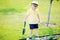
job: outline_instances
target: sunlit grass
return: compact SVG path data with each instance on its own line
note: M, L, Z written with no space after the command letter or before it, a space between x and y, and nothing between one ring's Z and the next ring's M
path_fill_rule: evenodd
M1 11L3 9L7 9L8 12L7 13L3 11L1 12L0 13L0 40L18 40L20 38L25 38L29 37L29 33L30 31L28 21L27 23L25 35L22 35L22 31L24 26L23 22L24 23L23 21L26 10L28 9L32 0L28 0L27 2L27 0L23 1L24 0L17 0L19 1L15 0L8 0L10 1L10 5L8 1L4 6L5 1L0 1L4 3L0 4L1 6L0 5ZM50 27L52 28L44 26L43 27L40 23L39 28L39 36L41 36L49 34L51 35L52 34L60 34L60 30L59 32L60 28L60 6L59 2L55 2L57 1L53 2L52 8L51 11L51 16L50 23L54 24L55 22L57 26L55 27ZM46 23L47 21L47 15L48 17L47 13L48 15L49 1L45 0L47 1L43 0L45 1L39 0L39 10L40 14L41 22ZM12 10L12 8L16 10L17 11L11 12L13 11L9 11L11 8ZM7 5L7 3L8 3L8 4ZM2 6L2 4L3 4L3 5Z

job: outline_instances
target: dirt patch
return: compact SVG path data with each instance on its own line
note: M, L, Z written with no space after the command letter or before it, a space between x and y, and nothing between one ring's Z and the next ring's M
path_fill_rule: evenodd
M52 24L54 23L49 23L48 26L50 27L54 27L58 25L56 23ZM47 26L47 23L41 23L42 26Z

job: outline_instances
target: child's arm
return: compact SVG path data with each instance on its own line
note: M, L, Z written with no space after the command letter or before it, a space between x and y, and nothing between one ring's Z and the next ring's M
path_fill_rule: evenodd
M24 19L25 22L28 17L28 15L26 15Z
M37 14L38 20L40 24L40 16L41 15Z
M26 21L26 19L27 19L29 15L28 12L27 12L25 16L24 21Z

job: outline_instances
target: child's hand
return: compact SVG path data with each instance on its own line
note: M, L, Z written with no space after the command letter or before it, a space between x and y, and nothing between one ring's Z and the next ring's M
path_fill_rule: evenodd
M24 18L24 23L26 21Z
M37 22L40 23L40 20Z

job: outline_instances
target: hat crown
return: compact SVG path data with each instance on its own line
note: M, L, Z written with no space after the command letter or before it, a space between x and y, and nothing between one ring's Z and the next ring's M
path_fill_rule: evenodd
M36 1L31 2L37 4L39 3Z

